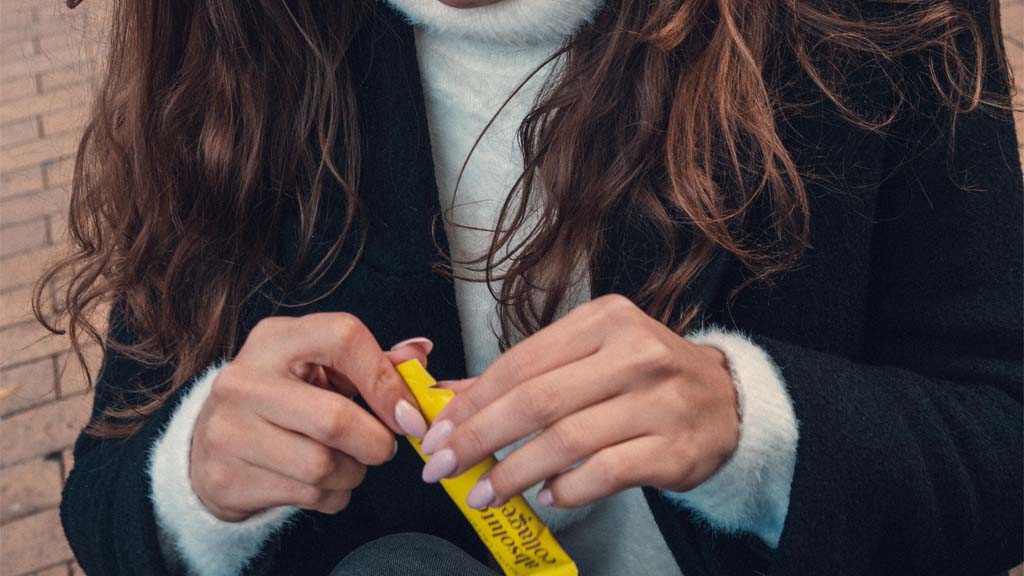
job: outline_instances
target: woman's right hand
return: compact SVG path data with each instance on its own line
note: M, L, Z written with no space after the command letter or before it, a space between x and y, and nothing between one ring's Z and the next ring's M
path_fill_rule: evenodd
M240 521L268 508L287 505L333 514L347 507L352 490L362 482L368 466L384 464L394 456L397 448L395 433L421 436L427 428L412 396L393 365L416 357L424 364L432 346L426 338L406 341L385 353L367 328L354 316L344 313L319 313L298 318L274 317L262 320L254 327L235 359L220 370L198 418L191 445L189 475L195 492L211 514L224 521ZM358 393L376 414L371 414L352 400Z

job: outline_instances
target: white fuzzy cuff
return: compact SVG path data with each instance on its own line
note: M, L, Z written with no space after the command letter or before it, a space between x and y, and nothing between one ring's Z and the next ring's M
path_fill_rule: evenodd
M694 489L686 492L664 492L670 500L697 512L712 528L732 533L754 533L773 549L778 546L788 508L791 484L795 465L798 436L798 423L783 379L776 365L766 352L742 334L712 328L703 330L688 337L691 342L720 349L726 356L736 389L741 419L740 437L736 452L714 475Z
M297 509L292 507L281 507L268 510L241 522L225 522L215 517L207 510L193 490L189 475L189 457L194 426L204 403L209 395L212 385L224 362L212 366L198 379L179 404L167 427L150 451L149 470L151 481L151 495L162 549L171 565L183 563L189 573L201 576L225 576L238 574L260 550L265 541L292 518Z

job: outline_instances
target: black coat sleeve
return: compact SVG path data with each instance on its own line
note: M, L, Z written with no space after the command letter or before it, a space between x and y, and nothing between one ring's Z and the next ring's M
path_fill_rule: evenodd
M66 536L80 565L87 574L163 576L175 571L161 553L154 508L150 498L149 456L154 445L173 416L181 399L193 387L191 380L174 392L159 409L146 418L140 430L125 439L98 438L82 432L74 447L74 465L65 484L61 505L61 519ZM344 554L361 544L386 533L376 520L373 498L361 487L354 492L352 502L344 512L333 515L303 512L266 542L258 555L243 571L250 576L288 573L327 573ZM149 367L122 354L108 345L96 384L92 420L96 420L112 402L119 407L135 405L141 400L143 391L166 385L171 372L168 366ZM117 307L113 307L109 322L108 342L131 343L133 336L125 327ZM372 478L384 491L390 486L375 468Z
M995 574L1022 562L1022 402L1022 260L1022 179L1012 115L989 107L960 117L953 131L952 116L931 97L922 97L894 133L893 175L880 192L873 235L868 327L862 358L842 358L766 337L756 339L779 364L801 428L788 514L779 547L773 556L771 574ZM1000 94L1009 93L1006 72L990 66L988 88ZM987 6L976 6L991 63L995 45L987 19Z
M61 519L68 540L81 567L87 574L146 574L159 575L168 573L159 548L153 508L149 499L148 454L151 447L171 416L180 396L186 392L187 386L181 388L156 412L147 418L140 431L125 439L101 439L82 432L74 447L74 465L65 484L61 505ZM108 344L96 383L92 416L94 422L112 402L120 403L137 399L141 391L162 385L170 375L167 367L148 367L114 350ZM110 316L107 341L131 343L131 336L124 326L118 306L114 306Z

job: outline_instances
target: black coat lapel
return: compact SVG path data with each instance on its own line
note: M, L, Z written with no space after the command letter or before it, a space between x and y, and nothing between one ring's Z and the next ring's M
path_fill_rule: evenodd
M352 312L366 324L385 348L401 339L424 335L436 343L428 367L437 378L462 378L465 374L462 340L452 280L434 271L438 253L432 228L433 217L440 209L412 28L381 2L353 47L360 121L363 138L360 195L368 226L365 251L349 278L323 303L326 307ZM483 561L489 556L477 537L439 485L424 484L420 477L423 462L403 440L396 458L383 467L372 468L355 498L363 498L372 508L371 518L385 531L398 530L434 534L457 543ZM444 227L439 227L437 240L445 247Z
M464 376L464 356L452 281L434 270L439 257L436 242L446 246L443 225L434 233L433 220L440 208L412 29L382 3L355 38L350 54L361 136L359 196L367 231L362 255L346 280L332 290L357 254L354 240L314 290L286 294L286 300L293 303L307 301L330 290L327 296L310 305L283 309L280 313L299 314L322 310L346 311L355 315L367 325L385 348L400 340L415 336L427 336L437 343L431 358L431 370L439 377L448 378ZM345 211L341 189L331 190L315 232L312 262L317 262L342 231ZM297 221L293 218L284 233L290 235L281 243L291 251L298 243Z

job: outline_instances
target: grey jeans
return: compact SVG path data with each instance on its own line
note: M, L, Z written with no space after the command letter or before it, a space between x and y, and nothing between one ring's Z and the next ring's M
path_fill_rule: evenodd
M415 533L404 533L387 536L365 544L348 555L335 567L330 576L494 576L498 574L453 544L443 539L428 535Z

